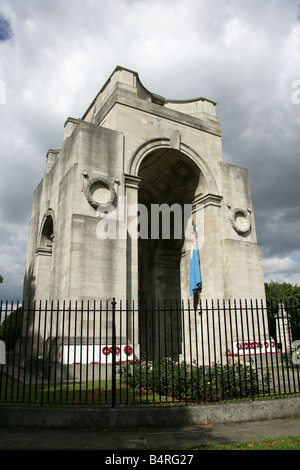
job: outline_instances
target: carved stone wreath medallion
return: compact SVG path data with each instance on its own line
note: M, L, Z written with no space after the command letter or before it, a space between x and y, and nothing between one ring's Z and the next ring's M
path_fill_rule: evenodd
M251 223L250 216L249 212L239 208L232 210L231 218L231 222L232 226L236 232L243 235L247 233L250 229L251 227Z
M85 193L87 200L91 206L95 209L99 208L104 211L113 205L115 206L117 197L115 191L113 187L107 180L100 178L94 178L87 182L85 189Z

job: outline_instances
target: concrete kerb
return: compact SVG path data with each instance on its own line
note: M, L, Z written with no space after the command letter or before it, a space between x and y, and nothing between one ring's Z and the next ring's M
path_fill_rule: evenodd
M137 406L131 407L102 408L96 407L46 407L42 408L4 405L0 406L0 427L27 428L42 428L47 429L51 428L70 429L119 429L148 427L174 427L203 425L229 424L256 421L266 421L300 416L300 397L233 403L205 404L192 406L148 407L141 407Z

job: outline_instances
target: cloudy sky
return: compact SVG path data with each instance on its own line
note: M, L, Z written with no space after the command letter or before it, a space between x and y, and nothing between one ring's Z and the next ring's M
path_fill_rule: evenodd
M0 287L0 299L9 300L21 299L28 229L31 211L33 192L43 175L47 149L61 147L64 123L67 117L81 117L117 64L137 71L142 82L148 90L171 99L186 99L201 96L218 102L217 111L222 131L224 161L248 168L256 220L258 240L262 247L265 279L300 284L300 0L47 0L0 0L0 261L0 271L5 281Z

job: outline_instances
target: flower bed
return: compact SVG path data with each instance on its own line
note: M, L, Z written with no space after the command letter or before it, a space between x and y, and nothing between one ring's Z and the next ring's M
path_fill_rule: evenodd
M250 362L236 361L229 360L225 363L213 363L208 366L199 366L194 361L191 365L183 361L179 363L167 357L151 360L143 358L142 360L129 363L122 364L119 371L121 382L129 387L137 389L145 389L149 392L157 393L161 396L166 396L171 397L175 401L189 401L194 402L211 401L234 398L241 398L249 396L254 396L259 394L259 382L258 375Z

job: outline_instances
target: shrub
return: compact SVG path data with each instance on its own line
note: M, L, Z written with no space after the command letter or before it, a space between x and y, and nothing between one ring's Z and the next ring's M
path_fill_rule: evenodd
M218 363L213 363L208 366L198 366L195 361L191 364L184 362L174 362L171 358L165 357L159 359L149 360L144 357L142 360L121 364L120 369L121 381L129 387L139 389L145 389L163 396L169 396L174 400L195 402L210 401L233 398L240 398L250 396L257 395L259 391L259 383L257 375L251 364L237 361L229 361L224 364Z

